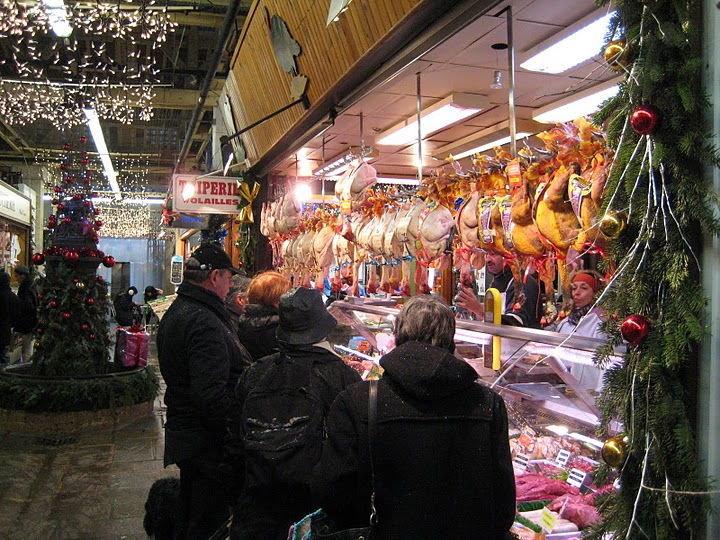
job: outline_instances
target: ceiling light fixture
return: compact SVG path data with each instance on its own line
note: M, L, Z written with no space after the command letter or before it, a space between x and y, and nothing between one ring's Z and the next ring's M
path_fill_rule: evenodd
M463 138L457 141L439 148L435 152L433 157L438 160L444 160L451 154L455 160L458 160L491 149L497 146L501 146L510 142L510 137L509 120L504 121ZM516 141L543 130L542 126L529 120L517 120L516 127L517 131L516 136Z
M95 109L89 108L84 110L88 125L100 159L103 165L104 171L116 200L121 200L122 196L120 190L117 180L117 175L114 169L105 141L102 131L97 113Z
M476 114L490 105L488 97L480 94L454 93L422 110L421 120L421 134L423 138L445 127ZM414 115L380 134L376 137L376 145L401 145L417 141L417 122L418 116Z
M502 72L499 70L495 70L493 75L494 79L490 86L491 89L502 89L503 85L502 84Z
M368 161L379 156L379 150L375 148L370 147L365 149L355 148L351 148L348 153L337 156L325 165L316 169L312 172L313 176L337 176L341 174L355 161L361 158Z
M51 25L53 32L60 38L68 37L72 34L73 28L69 22L67 12L63 0L42 0L42 3L47 7L46 12L48 17L48 21Z
M619 89L618 83L623 79L619 77L594 86L538 109L533 112L533 119L538 122L553 123L570 121L580 117L592 114L597 111L600 105L606 100L616 95Z
M603 46L610 22L615 12L608 13L604 10L597 10L589 15L526 52L523 56L526 60L519 65L526 70L555 74L561 73L599 54Z

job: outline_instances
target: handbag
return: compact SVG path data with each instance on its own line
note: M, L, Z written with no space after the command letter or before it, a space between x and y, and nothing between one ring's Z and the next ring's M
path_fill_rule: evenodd
M375 527L377 523L377 514L375 506L375 478L373 449L376 442L377 430L377 388L378 380L371 380L368 395L368 442L370 462L371 482L370 513L368 526L358 528L335 530L331 519L323 512L314 515L311 524L311 539L316 540L372 540Z

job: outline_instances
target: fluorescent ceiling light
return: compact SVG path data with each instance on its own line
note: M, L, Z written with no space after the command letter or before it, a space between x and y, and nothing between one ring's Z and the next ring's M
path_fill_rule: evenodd
M417 178L403 178L381 177L377 177L377 183L384 184L408 185L412 185L416 186L420 184Z
M509 121L506 120L497 124L465 137L457 141L439 148L434 153L434 158L438 160L444 160L450 155L457 160L506 144L510 141L510 134ZM516 141L533 134L542 131L543 127L531 121L518 119L516 122Z
M605 14L605 10L599 10L589 15L555 35L550 39L531 49L524 55L527 59L519 65L526 70L555 74L561 73L599 54L605 42L610 20L614 16L615 12Z
M367 160L379 157L379 151L375 148L370 147L361 152L359 148L351 148L347 154L342 154L334 158L325 165L316 169L311 173L315 176L324 176L339 175L343 172L356 160L360 157L360 153Z
M69 37L71 34L73 29L68 20L67 13L63 0L41 0L46 7L46 12L53 31L58 37Z
M616 78L592 87L535 110L533 113L533 119L538 122L551 123L555 123L571 121L582 116L590 115L597 111L600 105L606 100L616 95L619 89L618 85L622 78Z
M104 138L97 113L92 107L84 110L85 115L87 119L89 128L99 156L112 190L115 194L115 199L120 200L122 198L115 171Z
M455 93L422 110L421 117L421 134L423 138L445 127L471 116L488 107L490 103L487 96L477 94ZM376 144L381 145L401 145L415 141L418 135L417 120L417 114L377 135Z

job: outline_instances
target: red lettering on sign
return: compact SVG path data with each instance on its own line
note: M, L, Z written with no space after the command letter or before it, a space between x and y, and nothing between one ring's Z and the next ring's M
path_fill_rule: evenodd
M224 183L220 183L219 188L219 195L223 195L223 196L227 195L227 184Z
M218 194L218 182L212 182L211 185L211 194L216 195Z

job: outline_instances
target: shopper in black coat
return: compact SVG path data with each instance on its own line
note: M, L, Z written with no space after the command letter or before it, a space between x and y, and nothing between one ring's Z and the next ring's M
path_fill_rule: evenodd
M279 312L278 308L280 298L290 287L290 281L277 271L268 271L257 275L252 280L247 291L247 302L239 319L239 326L238 333L241 341L255 360L271 354L278 349L278 341L275 334L279 324Z
M33 333L38 321L37 313L38 307L37 288L29 267L25 265L18 265L15 269L15 274L19 284L18 290L19 310L15 326L15 331L21 334L23 343L20 362L28 361L32 355L34 343L34 337Z
M320 401L326 416L337 394L349 386L360 381L359 374L343 362L326 340L327 335L333 330L337 323L325 307L319 290L300 287L289 291L281 297L279 308L280 321L277 331L280 352L259 360L244 372L239 382L237 391L240 408L250 392L259 387L264 377L279 364L288 363L299 365L301 370L310 374L309 384L302 386ZM307 476L307 483L280 483L276 475L271 472L267 475L249 474L245 477L244 486L237 505L231 535L232 540L286 540L289 526L317 508L317 502L311 497L310 484L313 467L309 466L306 471L297 471L298 476ZM265 463L256 463L248 456L245 463L245 471L266 471ZM241 446L243 441L243 427L240 423L236 430ZM278 399L277 406L282 409Z
M395 332L397 348L380 359L384 372L378 388L378 421L374 456L378 539L408 540L439 539L465 540L477 538L496 540L504 538L512 524L515 513L515 486L508 439L507 413L502 399L494 392L476 382L477 374L469 365L453 356L455 321L452 311L439 300L430 296L418 296L406 303L397 318ZM367 526L370 513L370 471L368 451L368 382L351 387L340 394L333 405L328 418L328 437L324 445L321 461L315 470L313 489L322 507L340 528Z
M199 247L186 262L184 280L178 289L178 295L161 320L157 337L159 366L167 387L164 400L167 407L164 460L165 466L175 463L180 468L181 498L181 515L185 517L179 538L206 540L227 519L231 502L218 468L223 452L223 444L229 420L237 411L234 388L242 372L252 359L240 343L223 302L230 287L234 269L228 256L219 246L210 244Z
M16 318L20 308L18 297L10 288L10 275L4 271L0 269L0 364L7 364L9 361L9 350L12 334L12 329L16 323Z
M133 301L133 297L138 293L137 287L131 286L127 291L123 291L117 294L114 301L113 306L115 310L115 321L121 326L132 326L134 322L140 322L140 320L135 321L135 309L138 305Z

